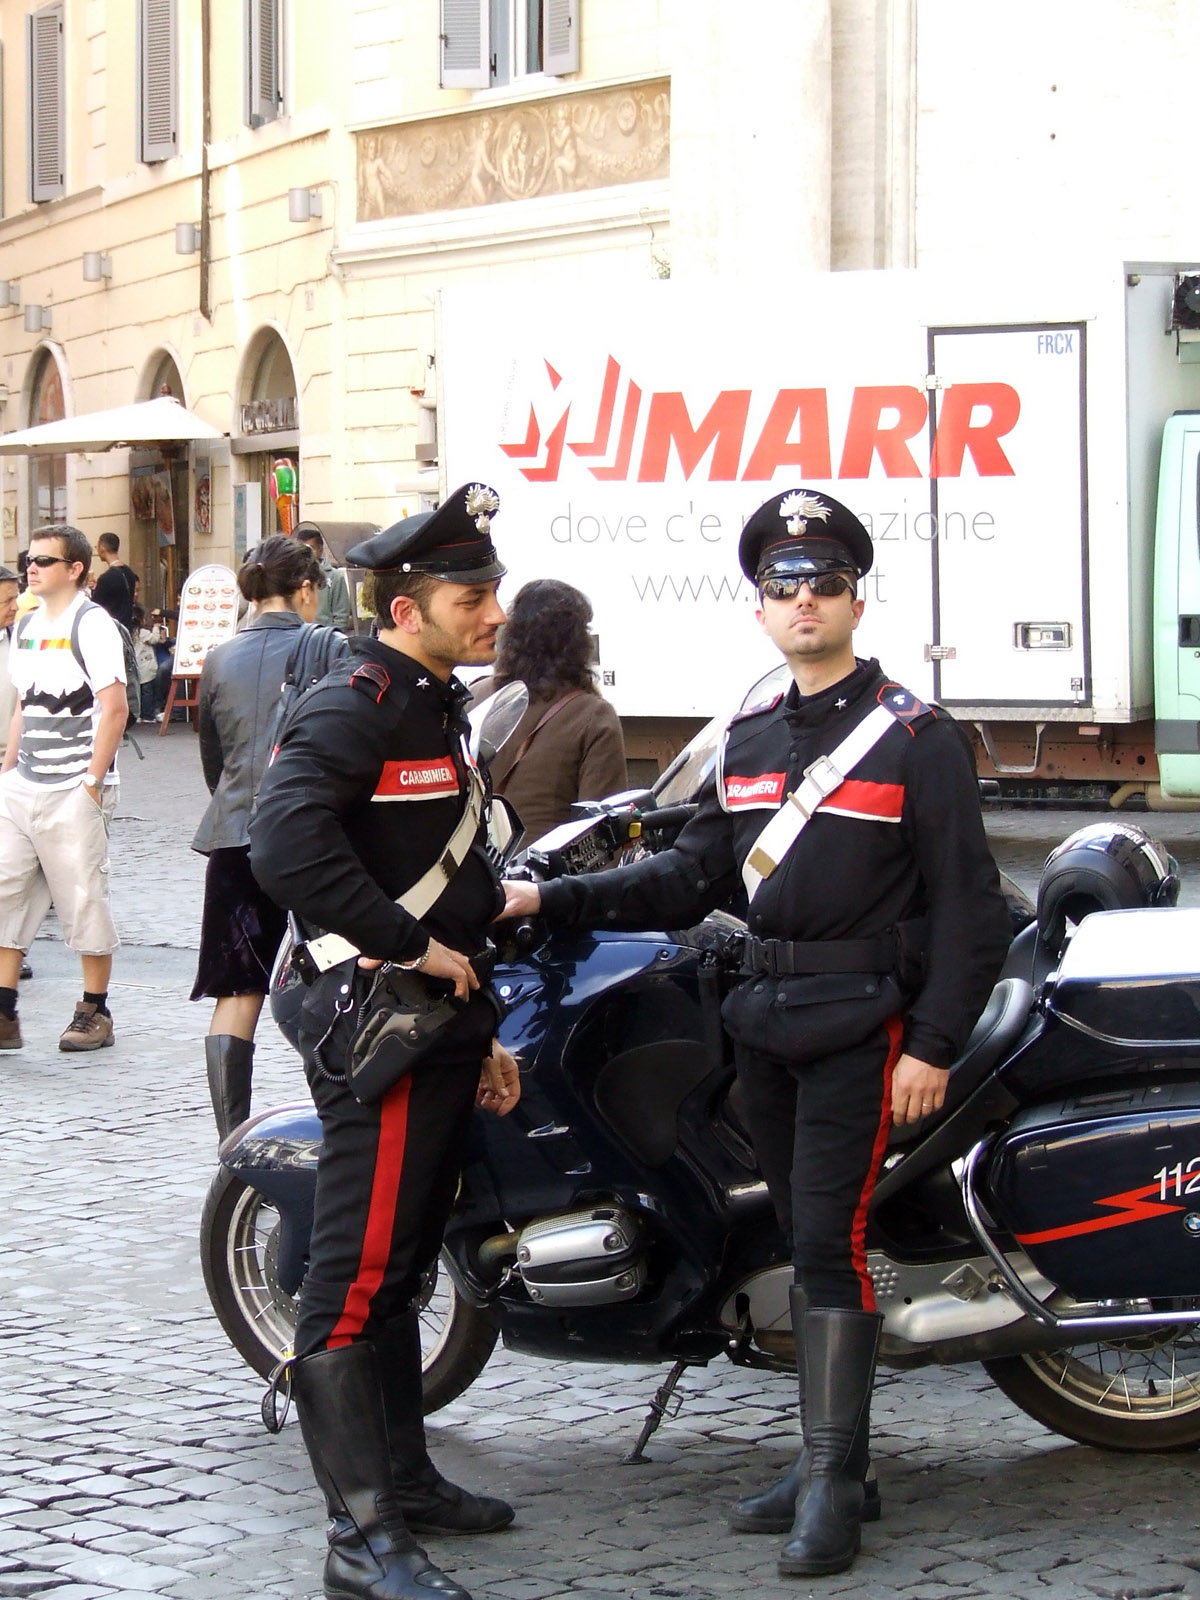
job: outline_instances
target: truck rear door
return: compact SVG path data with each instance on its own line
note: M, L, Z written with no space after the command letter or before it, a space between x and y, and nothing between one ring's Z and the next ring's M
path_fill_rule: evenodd
M1083 324L929 329L930 434L945 420L948 446L930 479L933 543L934 637L929 650L934 662L934 696L951 707L1085 707L1090 699L1085 401L1086 357ZM997 390L1006 385L1019 399L1019 418L1009 430L989 441L989 405L981 400L964 420L964 398Z
M1200 797L1200 413L1184 412L1173 415L1166 423L1161 454L1155 543L1154 638L1156 749L1163 792L1174 798Z

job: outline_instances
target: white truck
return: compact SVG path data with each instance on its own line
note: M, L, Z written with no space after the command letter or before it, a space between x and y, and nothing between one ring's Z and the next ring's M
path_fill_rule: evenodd
M1143 789L1152 804L1200 797L1200 547L1197 530L1200 375L1200 275L1187 263L1123 263L1107 273L848 273L765 281L615 286L604 296L505 298L448 289L441 294L436 365L443 486L486 480L502 497L495 534L510 569L506 592L533 576L558 576L588 593L595 609L602 685L624 719L636 752L662 754L704 719L732 704L776 659L754 620L755 595L735 559L743 519L765 498L795 484L818 485L860 515L876 542L858 648L922 697L937 699L978 734L981 773L1046 786L1100 784L1117 797Z

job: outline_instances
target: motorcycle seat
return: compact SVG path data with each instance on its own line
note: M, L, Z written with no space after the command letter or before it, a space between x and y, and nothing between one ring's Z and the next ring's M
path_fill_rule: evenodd
M1006 977L997 983L961 1054L952 1065L944 1105L939 1111L917 1121L891 1130L888 1147L909 1143L921 1136L936 1122L943 1120L970 1096L1017 1040L1027 1024L1034 1005L1034 988L1022 978Z

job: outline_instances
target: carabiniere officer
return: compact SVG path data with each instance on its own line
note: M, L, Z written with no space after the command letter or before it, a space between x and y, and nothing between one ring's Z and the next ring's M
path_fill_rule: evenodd
M483 1533L507 1526L513 1510L498 1498L470 1493L442 1479L427 1455L422 1418L420 1331L414 1302L425 1270L435 1261L457 1185L469 1121L476 1102L503 1115L519 1096L516 1063L493 1039L499 1011L488 985L487 930L503 900L486 850L486 802L465 741L465 688L453 675L456 665L492 663L503 614L496 595L503 568L491 541L490 523L499 503L494 491L478 484L460 487L437 511L410 517L348 552L349 563L371 571L378 639L352 639L350 657L296 701L285 720L250 829L252 870L270 897L302 918L310 953L347 940L348 956L322 973L305 995L299 1043L323 1132L309 1265L301 1296L291 1377L305 1443L331 1518L325 1595L383 1600L470 1600L464 1590L433 1565L413 1533ZM371 1105L360 1105L345 1081L354 1014L365 971L386 961L422 971L464 1003L430 1053ZM445 856L462 823L462 860L445 866L435 901L417 918L397 903ZM466 822L473 799L482 809L475 828Z
M740 977L723 1006L756 1153L794 1259L795 1287L791 1292L804 1449L783 1480L734 1506L731 1522L737 1532L788 1532L778 1568L783 1576L833 1573L851 1565L860 1545L860 1522L878 1515L878 1491L868 1480L870 1403L880 1328L864 1247L866 1217L891 1125L915 1121L941 1108L948 1072L990 994L1010 937L1007 913L983 830L972 751L964 732L944 713L891 682L875 660L856 660L852 641L865 607L856 590L874 555L868 531L848 509L824 493L799 487L771 498L746 522L738 551L742 570L759 591L758 621L790 667L793 683L784 696L733 719L714 776L672 849L615 871L537 884L506 883L506 916L542 913L553 924L649 929L690 926L744 887L750 898Z

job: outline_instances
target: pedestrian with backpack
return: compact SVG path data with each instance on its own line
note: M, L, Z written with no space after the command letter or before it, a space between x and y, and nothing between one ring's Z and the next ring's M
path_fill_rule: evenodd
M257 792L272 752L282 687L302 639L332 631L311 629L324 579L317 558L305 544L286 537L273 535L248 553L236 577L240 592L255 608L254 616L236 636L208 652L200 678L198 724L202 769L211 798L191 847L208 857L197 976L190 998L216 1000L206 1044L207 1077L219 1136L221 1140L249 1114L255 1030L269 983L272 964L286 927L286 916L259 887L250 871L248 826Z
M0 1049L20 1049L23 1043L17 1013L17 984L21 964L52 902L62 925L66 944L81 955L84 994L58 1044L63 1051L90 1051L114 1044L113 1026L107 1000L113 953L119 944L111 912L108 865L108 832L118 793L116 755L128 713L123 644L113 619L83 592L92 559L91 543L77 528L55 524L32 532L27 565L29 586L41 603L21 617L14 630L9 671L19 699L0 773Z

